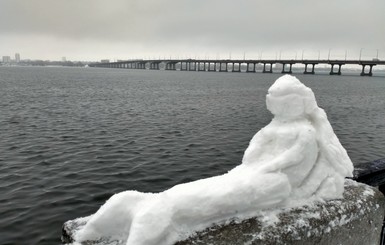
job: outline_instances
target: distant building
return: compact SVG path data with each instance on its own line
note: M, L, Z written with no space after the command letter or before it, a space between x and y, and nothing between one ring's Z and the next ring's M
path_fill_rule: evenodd
M11 57L9 56L4 56L2 57L3 63L10 63L11 61Z
M67 62L66 57L62 57L62 62L66 62L66 60Z
M20 62L20 55L21 54L17 53L15 55L15 62L18 63Z
M101 63L110 63L110 60L108 59L103 59L102 58Z

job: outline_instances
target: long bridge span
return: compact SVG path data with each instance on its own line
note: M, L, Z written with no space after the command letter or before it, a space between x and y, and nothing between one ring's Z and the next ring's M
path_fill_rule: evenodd
M158 70L162 69L167 70L194 71L221 72L257 72L260 70L264 73L273 73L273 66L279 64L282 68L281 73L292 73L293 65L298 64L304 65L304 74L315 74L315 66L322 64L330 66L330 75L341 75L341 67L344 65L357 65L362 66L361 76L373 76L373 71L372 70L374 66L385 65L385 61L381 61L377 59L369 60L294 60L260 59L256 60L250 59L246 60L232 59L219 59L215 60L203 59L152 59L146 60L139 59L135 60L130 60L114 62L98 63L93 63L88 66L93 67L109 68L132 69L143 69Z

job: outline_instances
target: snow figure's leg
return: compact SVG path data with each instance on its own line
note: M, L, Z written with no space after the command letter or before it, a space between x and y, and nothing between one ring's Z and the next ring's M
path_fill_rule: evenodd
M158 195L144 204L138 211L133 219L128 239L126 245L169 245L171 241L176 241L175 237L177 234L173 226L172 217L173 215L169 203L167 203Z
M249 171L231 172L233 173L179 185L160 194L143 205L133 219L128 239L126 245L167 245L172 244L178 240L187 238L186 236L189 232L203 229L217 222L237 217L240 213L242 217L253 217L258 210L279 206L290 195L291 187L286 175L279 173L260 174Z
M78 241L97 240L103 237L108 237L116 239L125 240L127 239L129 229L130 229L133 217L139 204L144 200L152 196L154 194L142 193L135 191L125 191L114 195L91 217L87 223L75 236L75 240Z

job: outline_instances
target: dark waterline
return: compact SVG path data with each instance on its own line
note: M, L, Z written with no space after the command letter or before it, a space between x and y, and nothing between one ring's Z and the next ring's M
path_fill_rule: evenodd
M272 119L265 107L265 95L268 88L281 74L212 73L105 69L22 67L0 67L0 215L0 244L60 244L60 226L67 220L94 213L102 203L114 193L129 189L151 192L158 192L180 183L224 173L239 163L251 137ZM319 105L325 109L336 133L355 164L384 158L385 129L385 77L295 75L315 92Z

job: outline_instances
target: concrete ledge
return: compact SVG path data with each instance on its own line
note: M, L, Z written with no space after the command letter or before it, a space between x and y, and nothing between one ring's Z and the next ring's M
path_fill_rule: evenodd
M319 202L312 205L286 209L261 211L257 217L242 221L234 220L226 224L219 225L215 225L203 231L198 232L187 240L176 243L178 245L196 244L203 245L209 244L214 245L244 244L251 245L261 244L265 245L280 244L320 244L331 245L335 244L352 245L366 245L379 244L385 208L385 198L376 188L350 180L345 180L345 190L343 199L324 202ZM66 222L63 226L63 232L62 241L68 243L72 242L72 231L84 225L85 219L78 219ZM124 242L118 241L110 241L104 239L99 241L87 242L86 245L95 244L102 244L106 245L113 244L124 244Z
M316 203L315 205L289 209L278 211L268 211L262 212L260 216L240 222L233 221L229 224L215 226L200 232L187 240L179 242L176 245L199 244L225 245L230 244L266 245L281 244L307 244L311 245L316 244L321 244L330 245L335 244L358 245L365 245L380 244L380 238L385 208L385 199L382 193L373 187L350 180L345 180L345 186L344 199L328 201L324 203Z

